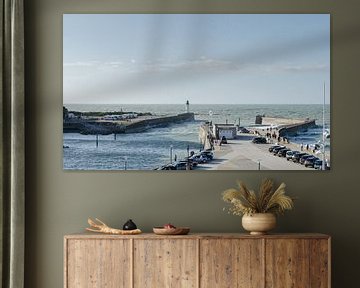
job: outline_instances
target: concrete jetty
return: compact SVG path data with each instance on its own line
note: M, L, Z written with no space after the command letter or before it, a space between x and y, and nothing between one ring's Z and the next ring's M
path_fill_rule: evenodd
M256 118L254 127L249 127L249 129L252 133L260 135L265 131L271 134L275 133L277 137L291 136L295 135L299 132L305 131L309 128L316 126L315 120L306 118L306 119L285 118L279 117L267 117L263 115L257 115ZM199 137L201 143L205 146L209 138L210 139L218 139L217 135L215 135L212 128L214 124L208 122L200 126ZM234 129L239 127L233 126Z
M214 158L216 159L209 163L203 164L198 168L201 170L310 170L302 165L296 164L291 161L286 161L286 159L274 156L266 150L269 148L270 144L252 144L245 134L243 138L239 137L238 139L228 141L228 144L222 146L217 150L214 151Z
M274 117L270 117L258 115L256 117L255 124L260 125L267 125L272 127L276 127L278 132L278 136L282 137L285 136L289 136L296 135L298 132L305 131L309 128L314 127L316 126L315 119L311 119L307 118L303 119L290 118Z
M164 127L171 124L180 123L194 120L194 113L182 113L177 115L165 116L144 116L138 117L134 119L129 119L125 121L117 120L104 120L100 118L96 119L67 119L63 124L63 133L77 133L94 135L98 134L103 135L113 134L130 133L136 133L143 132L149 129L159 127Z
M220 146L215 146L214 155L214 160L208 163L202 164L197 166L196 170L308 170L315 170L312 168L308 168L302 165L288 161L283 157L278 157L269 152L268 149L272 144L255 144L250 141L256 136L252 134L242 134L238 134L236 139L228 140L228 143ZM300 150L300 147L296 143L286 144L280 143L293 150ZM305 151L303 152L312 153L309 151Z
M309 149L301 148L301 144L292 143L288 143L284 136L289 136L305 130L316 125L314 119L291 119L274 117L256 116L256 126L249 127L250 133L242 133L238 132L235 139L227 139L227 144L219 145L213 144L214 160L209 163L200 165L197 169L202 170L308 170L310 169L281 157L276 157L269 153L268 148L277 141L286 146L293 151L298 150L302 150L307 153L312 154L320 158L322 156ZM208 139L216 139L212 132L211 123L206 123L200 126L199 138L204 145ZM257 136L265 136L269 133L275 133L277 137L267 139L271 143L265 144L255 144L250 141ZM327 150L324 157L330 161L330 155ZM219 140L214 143L220 143Z

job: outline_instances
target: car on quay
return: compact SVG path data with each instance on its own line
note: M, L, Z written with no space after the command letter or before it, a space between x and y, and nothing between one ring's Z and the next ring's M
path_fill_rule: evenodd
M199 163L197 164L206 163L209 161L209 158L206 157L201 155L194 155L188 158L191 159L193 161Z
M211 160L214 158L214 155L212 151L202 151L201 150L200 155L208 158Z
M264 137L256 137L252 139L252 143L257 144L265 144L267 143L267 139Z
M321 159L317 160L314 162L314 168L318 170L322 170L322 163L323 163ZM325 170L330 170L330 166L325 162Z
M305 155L310 155L304 152L299 152L301 153L297 153L292 156L292 161L296 163L298 163L301 157Z
M273 152L273 149L281 147L286 147L284 146L283 146L276 144L271 146L268 148L269 153L270 152Z
M283 149L287 149L287 147L285 146L281 146L277 148L274 148L272 151L272 152L275 157L279 151Z
M287 152L290 152L291 150L287 148L286 148L279 150L277 154L277 156L281 157L285 157Z
M221 141L220 143L223 144L227 144L227 138L224 136L222 136Z
M303 155L299 160L299 163L302 165L304 165L305 161L310 158L311 160L311 158L315 158L315 156L308 154L307 155Z
M243 127L242 126L239 130L240 133L246 133L247 134L251 132L247 129L248 128Z
M206 159L203 159L201 156L197 155L191 155L193 156L189 156L189 160L193 162L193 163L202 164L200 163L205 163Z
M292 157L295 153L299 153L299 151L295 151L289 150L291 151L287 151L285 156L287 160L288 161L292 159Z
M314 168L314 165L315 161L320 160L319 158L315 157L310 157L306 159L304 163L304 166L307 167Z
M322 168L322 160L318 159L320 160L316 160L314 163L314 168L318 170L321 170Z
M199 163L197 164L206 163L212 160L213 159L213 155L212 152L200 152L198 153L193 155L188 158L193 161Z

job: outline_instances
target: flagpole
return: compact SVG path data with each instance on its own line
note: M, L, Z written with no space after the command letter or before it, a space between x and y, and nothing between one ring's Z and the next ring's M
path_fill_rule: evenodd
M322 170L325 170L325 83L324 81L323 88L323 120L322 138L323 146L322 144L323 153Z

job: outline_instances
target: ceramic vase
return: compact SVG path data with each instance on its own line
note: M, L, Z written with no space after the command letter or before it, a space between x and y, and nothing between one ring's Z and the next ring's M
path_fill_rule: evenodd
M251 235L262 235L275 228L276 224L276 218L274 214L270 213L254 213L256 214L248 215L243 215L242 220L242 225L245 230L249 231Z

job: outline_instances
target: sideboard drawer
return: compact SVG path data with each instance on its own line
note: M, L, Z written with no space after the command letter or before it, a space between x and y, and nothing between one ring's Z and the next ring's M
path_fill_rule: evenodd
M90 239L86 240L80 239L68 240L66 252L67 262L66 272L67 276L65 286L69 288L105 288L129 288L132 284L132 278L131 240L114 240L100 239L102 240Z
M306 287L315 288L323 288L328 287L329 271L329 245L327 239L267 239L265 248L266 252L265 258L266 276L266 287L280 288L285 287L302 288Z
M261 239L202 239L200 247L200 287L224 288L229 287L229 288L238 287L256 288L263 287L263 275L264 263L262 255L263 255L263 244Z
M134 240L134 272L134 288L176 287L197 288L197 278L198 274L197 267L198 258L197 251L197 240L191 239L154 239Z

